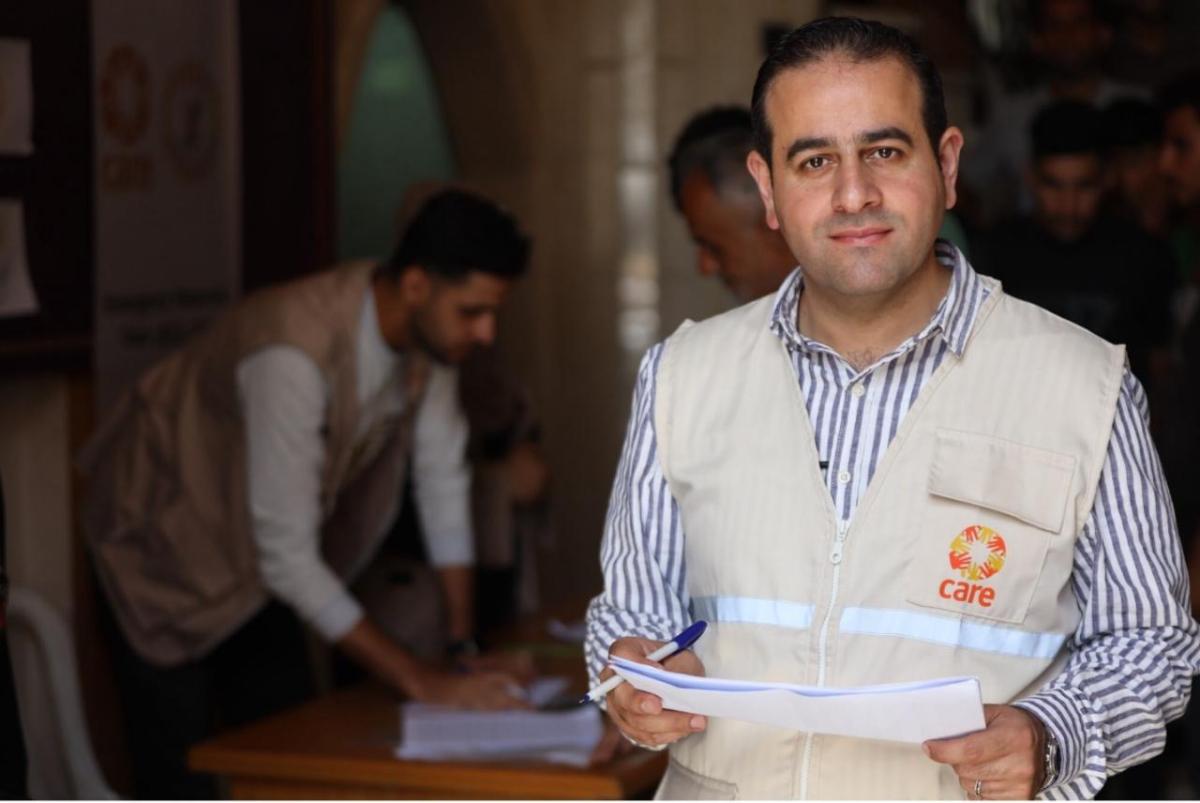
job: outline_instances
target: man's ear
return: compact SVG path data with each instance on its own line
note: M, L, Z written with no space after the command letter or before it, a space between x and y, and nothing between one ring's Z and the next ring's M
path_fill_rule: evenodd
M411 265L404 269L397 280L400 294L404 301L411 305L422 305L427 302L432 294L433 281L428 271L422 265Z
M766 224L771 230L779 230L779 223L774 203L771 170L770 166L757 150L753 150L747 155L746 164L748 169L755 181L764 207Z
M953 208L957 200L957 192L956 185L961 153L964 143L964 139L961 130L954 126L950 126L944 132L939 143L937 155L944 185L945 195L945 209Z

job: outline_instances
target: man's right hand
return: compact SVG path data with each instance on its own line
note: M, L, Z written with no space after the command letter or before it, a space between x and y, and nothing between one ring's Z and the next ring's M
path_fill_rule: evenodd
M628 683L623 683L607 696L607 713L625 736L644 746L655 747L667 745L693 733L704 731L707 717L663 708L661 699L655 695L638 690ZM681 673L703 676L705 672L701 662L692 650L684 650L669 657L660 663L649 660L646 656L666 643L648 639L628 637L619 639L612 644L609 651L610 657L619 657ZM614 671L607 667L600 676L601 680L608 679Z

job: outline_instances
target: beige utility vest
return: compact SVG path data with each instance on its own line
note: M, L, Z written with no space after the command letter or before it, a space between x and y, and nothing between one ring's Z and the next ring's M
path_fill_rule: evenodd
M428 363L417 354L406 355L405 410L389 427L374 428L366 439L357 437L360 413L357 392L357 336L362 306L371 286L372 264L356 263L262 291L245 299L180 350L153 366L122 399L80 457L81 468L91 473L85 529L99 575L125 636L140 656L157 665L170 667L202 656L260 608L269 596L260 579L247 500L246 446L236 373L242 359L263 348L282 345L298 348L316 363L330 390L324 423L325 459L321 480L323 558L343 577L358 565L382 528L402 485L413 421L426 380Z
M1105 456L1123 373L1124 351L1041 309L1003 294L997 282L983 277L991 289L961 358L950 352L913 403L849 521L840 523L819 467L813 432L787 348L769 326L773 298L766 298L697 325L686 324L668 340L658 375L655 417L662 467L682 513L687 587L695 616L711 622L695 649L710 676L844 687L964 675L979 677L985 703L1008 703L1037 690L1062 667L1079 614L1070 586L1075 539L1089 515ZM928 760L918 745L814 735L725 719L711 719L706 732L677 742L659 796L673 798L962 798L963 793L951 768Z

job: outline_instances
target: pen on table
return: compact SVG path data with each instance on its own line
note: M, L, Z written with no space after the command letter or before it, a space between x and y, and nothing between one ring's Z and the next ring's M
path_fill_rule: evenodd
M707 626L707 622L701 620L694 623L661 647L645 656L652 661L661 661L674 654L691 646L703 633ZM580 700L580 704L599 701L625 681L620 675L614 674L612 677L588 691Z

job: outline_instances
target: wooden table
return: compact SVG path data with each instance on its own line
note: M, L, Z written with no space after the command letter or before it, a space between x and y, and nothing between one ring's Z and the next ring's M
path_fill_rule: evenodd
M399 700L381 686L368 685L337 692L200 744L189 753L189 765L195 770L214 773L227 779L231 798L281 799L387 798L398 799L477 798L570 798L615 799L649 795L665 769L666 754L637 750L600 767L581 769L538 763L430 762L399 760L392 754L399 737Z

